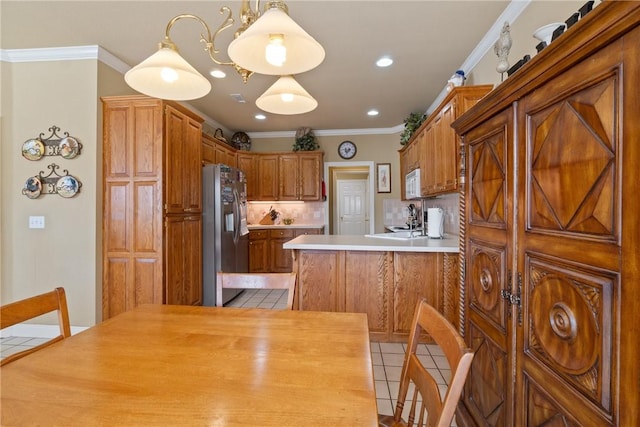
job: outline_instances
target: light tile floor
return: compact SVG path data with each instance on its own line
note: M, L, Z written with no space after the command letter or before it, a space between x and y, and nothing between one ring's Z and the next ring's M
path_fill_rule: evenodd
M400 343L385 343L371 342L371 349L378 409L378 413L392 415L396 403L399 385L399 380L405 352L406 344ZM286 307L286 291L274 290L245 290L227 305L235 307L257 307L271 309L280 309ZM446 360L441 350L437 345L425 344L419 344L418 353L424 365L432 374L440 385L442 396L446 392L447 384L450 378L450 370ZM22 350L41 343L43 338L13 337L2 337L0 341L1 357L5 357L14 352Z

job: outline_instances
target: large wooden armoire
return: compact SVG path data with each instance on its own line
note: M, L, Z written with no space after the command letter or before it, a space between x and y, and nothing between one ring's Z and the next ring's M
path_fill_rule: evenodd
M475 356L458 411L458 426L640 426L640 177L640 2L604 1L452 124L463 139L463 189L461 199L461 240L463 333Z
M177 103L141 96L103 97L103 141L104 147L103 170L103 281L102 316L106 319L144 303L197 305L202 303L202 239L201 154L202 118Z

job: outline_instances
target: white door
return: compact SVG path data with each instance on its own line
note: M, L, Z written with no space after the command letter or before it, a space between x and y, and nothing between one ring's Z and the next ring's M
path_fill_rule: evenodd
M337 222L337 234L344 235L362 235L366 234L369 228L368 195L368 181L365 179L359 180L337 180Z

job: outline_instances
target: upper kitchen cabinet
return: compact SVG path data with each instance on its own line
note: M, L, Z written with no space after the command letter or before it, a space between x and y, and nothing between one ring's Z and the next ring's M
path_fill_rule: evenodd
M259 159L257 155L246 151L241 151L237 153L237 168L244 172L246 178L247 192L246 191L248 201L258 200L259 188L259 174L258 169Z
M404 183L404 175L418 167L421 171L421 197L429 197L458 191L458 181L460 158L460 140L451 127L451 123L479 101L482 97L492 90L493 85L478 85L480 86L455 87L447 95L440 105L415 132L411 139L400 151L400 160L402 174L400 182ZM403 189L403 199L405 194Z
M321 197L323 154L322 152L305 152L299 153L283 154L279 156L279 168L278 172L279 180L279 201L318 201Z
M222 141L207 134L202 134L202 162L205 164L224 164L233 167L237 167L237 151Z
M142 96L102 97L103 105L103 251L102 316L106 319L142 304L154 303L199 304L201 300L201 285L199 267L201 260L201 235L198 231L201 223L201 118L179 104Z
M256 153L238 152L237 156L238 168L244 171L247 177L247 201L321 201L321 193L323 170L323 152Z

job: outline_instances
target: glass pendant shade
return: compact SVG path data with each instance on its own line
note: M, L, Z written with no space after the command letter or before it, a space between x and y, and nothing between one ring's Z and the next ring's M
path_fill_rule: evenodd
M125 80L128 85L139 92L152 97L170 100L188 100L200 98L208 94L211 89L211 83L186 61L182 58L176 50L164 42L157 52L125 73Z
M241 67L259 74L274 75L287 75L298 74L315 68L324 60L325 52L322 46L281 9L274 7L268 9L247 29L239 36L230 43L227 53L229 57L233 62ZM275 36L283 35L282 44L286 50L286 61L280 66L271 64L266 57L267 47Z
M317 107L318 103L292 76L282 76L256 100L256 105L261 109L270 113L286 115L302 114L312 111Z

